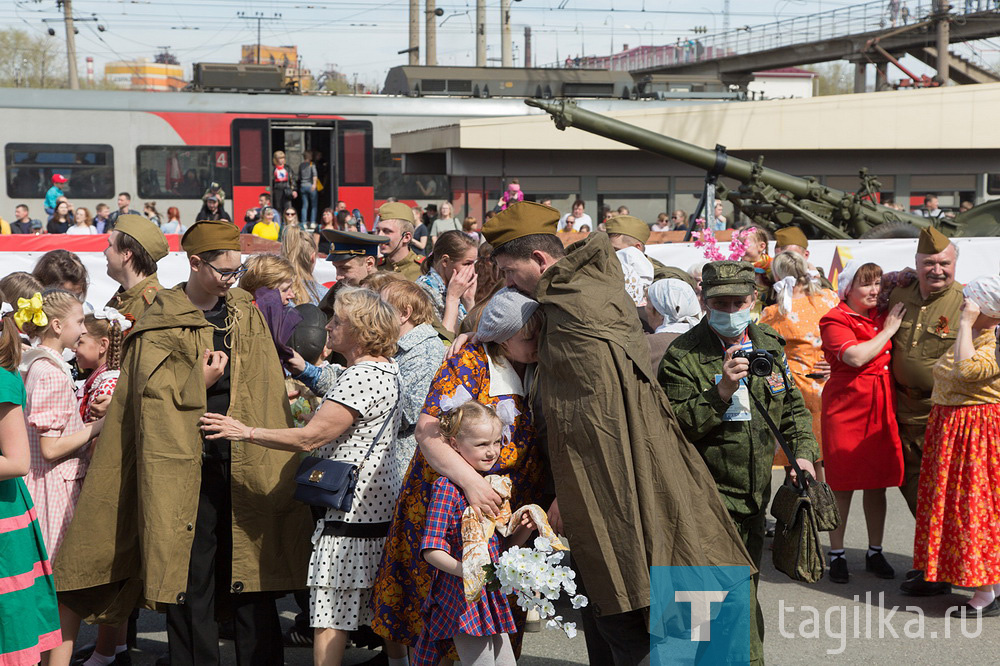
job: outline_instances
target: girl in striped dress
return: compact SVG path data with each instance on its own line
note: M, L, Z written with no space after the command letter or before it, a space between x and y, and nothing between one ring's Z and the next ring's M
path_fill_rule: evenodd
M5 622L0 633L0 664L15 666L33 665L39 662L42 654L61 644L61 634L52 571L32 499L22 478L30 468L30 452L23 414L26 399L24 386L17 372L21 354L21 343L10 307L4 302L0 331L0 553L0 618L18 618L11 622Z

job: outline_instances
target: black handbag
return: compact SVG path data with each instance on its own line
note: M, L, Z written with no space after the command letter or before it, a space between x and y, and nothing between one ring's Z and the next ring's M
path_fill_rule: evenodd
M399 404L398 400L373 440L360 464L334 460L312 456L303 459L295 475L296 488L294 498L308 505L329 508L345 512L350 511L354 500L355 490L361 469L382 437L387 427L392 423Z
M821 580L824 570L824 564L819 532L836 529L840 523L840 517L832 490L827 484L818 480L800 468L792 451L782 434L758 399L748 390L752 400L768 425L797 475L798 485L794 485L789 481L779 486L771 505L771 514L776 519L775 534L772 546L772 561L776 569L796 580L812 583ZM788 381L782 373L787 389Z

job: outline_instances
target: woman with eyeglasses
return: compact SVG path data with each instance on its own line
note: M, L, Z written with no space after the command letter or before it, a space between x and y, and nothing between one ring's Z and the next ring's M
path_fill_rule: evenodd
M291 226L296 227L300 227L300 221L297 213L294 207L290 206L287 206L284 211L283 215L282 224L283 228Z
M255 224L251 232L252 235L269 240L278 241L281 233L281 226L280 222L277 218L278 212L275 208L263 208L261 216L262 219Z

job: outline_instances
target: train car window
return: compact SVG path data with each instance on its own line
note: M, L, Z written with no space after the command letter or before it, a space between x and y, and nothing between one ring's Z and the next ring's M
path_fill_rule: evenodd
M269 124L267 120L247 119L238 119L233 121L232 132L234 168L233 172L235 181L233 184L239 186L270 186L270 175L271 157L269 153Z
M390 197L419 200L447 198L449 194L449 181L447 175L420 174L416 175L404 175L402 171L402 154L393 154L388 148L377 148L373 150L375 183L374 188L375 198L381 200Z
M231 192L230 150L226 147L158 146L138 146L137 151L138 195L144 199L200 199L213 183L218 183L224 192Z
M372 126L370 122L364 121L343 121L338 123L338 159L340 167L340 174L339 185L344 186L372 186Z
M78 198L112 198L115 194L113 148L109 145L28 143L7 143L5 147L5 162L7 181L7 194L10 198L18 200L43 198L52 184L52 176L57 173L67 178L69 182L61 187L69 197Z

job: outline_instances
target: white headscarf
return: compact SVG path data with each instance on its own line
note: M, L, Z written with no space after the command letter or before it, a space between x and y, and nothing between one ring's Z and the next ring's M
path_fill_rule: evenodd
M1000 276L988 276L978 277L969 282L963 289L963 294L978 305L982 314L993 319L1000 319Z
M643 305L645 289L652 284L654 271L652 263L638 248L630 247L616 251L625 276L626 289L637 305Z
M647 295L650 305L664 317L664 322L656 329L656 333L668 332L683 333L689 330L701 320L701 308L696 295L692 287L684 281L677 279L663 279L655 282L650 286Z
M840 299L846 301L846 294L850 287L859 268L863 265L862 262L851 259L841 271L838 277L837 289Z

